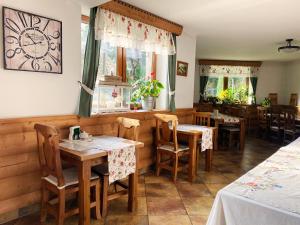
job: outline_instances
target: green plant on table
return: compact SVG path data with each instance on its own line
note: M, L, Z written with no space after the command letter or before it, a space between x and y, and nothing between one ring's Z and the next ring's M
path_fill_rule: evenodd
M261 106L265 107L269 107L271 105L271 101L270 98L265 97L263 101L261 102Z
M143 99L150 97L155 97L153 98L159 97L159 95L164 86L161 82L155 79L153 80L145 80L141 79L137 81L136 81L133 86L133 89L135 89L132 94L131 99L132 102L137 102Z

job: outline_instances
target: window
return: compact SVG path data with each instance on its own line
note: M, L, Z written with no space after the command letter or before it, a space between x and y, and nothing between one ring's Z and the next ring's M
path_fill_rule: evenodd
M253 92L249 77L244 76L242 77L219 76L213 77L215 76L209 76L207 84L205 90L205 96L221 97L225 93L221 93L225 90L228 90L232 96L233 100L237 102L247 103L250 104L252 99L251 97Z
M135 49L126 49L126 75L127 81L131 84L138 80L143 79L151 79L152 67L152 53L141 52Z
M117 98L111 98L114 94L118 96L122 95L126 95L127 99L129 94L127 90L123 90L116 88L110 89L105 87L99 86L99 81L102 76L112 75L113 76L119 76L121 81L132 84L141 79L151 79L153 72L155 75L156 65L156 57L154 53L142 52L135 49L128 49L110 46L108 43L101 43L100 55L96 86L94 92L92 107L92 112L96 113L100 111L98 109L105 105L108 107L117 108L121 105L128 105L129 102L126 103L121 101ZM86 20L84 20L81 25L81 43L82 65L83 66L86 42L88 33L88 25ZM111 103L114 99L119 102L115 103ZM103 96L107 96L104 100Z
M98 75L97 76L113 75L113 76L117 75L117 49L116 47L112 47L107 43L101 43L100 55L98 71Z
M223 89L224 84L224 80L223 77L209 77L208 80L206 87L206 92L205 90L206 96L219 96L221 92Z

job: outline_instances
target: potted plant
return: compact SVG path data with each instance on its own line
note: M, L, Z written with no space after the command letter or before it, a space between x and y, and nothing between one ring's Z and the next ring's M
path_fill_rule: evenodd
M142 105L143 110L152 110L155 106L156 98L160 96L159 95L161 91L164 87L162 83L159 81L155 79L151 80L138 80L133 86L134 92L133 90L131 101L133 102L137 102L141 101Z
M261 106L266 108L270 107L271 103L271 100L269 98L265 97L263 101L261 102Z

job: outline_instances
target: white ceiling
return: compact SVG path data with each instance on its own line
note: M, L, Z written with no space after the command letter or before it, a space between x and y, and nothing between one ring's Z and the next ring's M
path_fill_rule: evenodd
M286 38L293 38L297 40L296 43L300 45L300 0L150 0L125 0L126 2L178 23L184 26L184 32L197 37L197 58L214 59L253 60L270 60L285 61L289 60L300 59L300 52L291 54L279 53L277 51L278 46L283 43ZM77 1L96 3L94 0L75 0Z

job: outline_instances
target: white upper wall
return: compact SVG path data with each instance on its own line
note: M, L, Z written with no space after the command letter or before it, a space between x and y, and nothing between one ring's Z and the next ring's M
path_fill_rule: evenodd
M286 82L285 76L286 72L286 64L279 62L263 62L260 68L258 75L257 91L256 94L258 104L266 97L268 97L269 93L278 93L278 98L279 104L285 104L289 102L286 99L286 86L290 86ZM195 103L199 102L200 96L200 86L199 69L199 65L196 65L195 76L195 86L194 101ZM300 71L300 61L298 67L299 75ZM295 69L296 70L297 66ZM300 78L299 79L300 82Z
M256 95L258 104L266 97L268 97L269 93L278 93L278 103L280 104L284 104L286 103L285 98L285 93L286 81L284 77L285 71L285 65L284 63L276 62L263 62L263 63L260 68L258 76L257 89Z
M283 74L286 85L285 94L285 102L288 103L289 103L290 95L293 93L297 93L299 97L298 100L298 105L300 105L300 60L296 61L286 63L286 67L284 75Z
M5 6L56 19L62 21L63 53L63 74L53 74L3 70L3 54L0 54L0 100L1 104L0 111L0 118L36 116L45 115L51 115L74 114L77 110L79 91L77 80L80 80L81 74L81 58L80 47L81 43L80 36L81 9L79 4L72 1L50 0L36 1L38 0L0 0L0 7ZM0 52L3 53L3 45L2 39L0 42ZM2 9L1 11L0 22L2 25ZM1 27L0 31L1 40L3 36Z
M175 100L176 108L189 108L193 107L194 91L195 66L196 50L196 39L193 37L185 33L184 32L181 36L177 37L177 60L185 62L189 63L188 64L188 73L187 77L177 76L176 74L176 91Z

